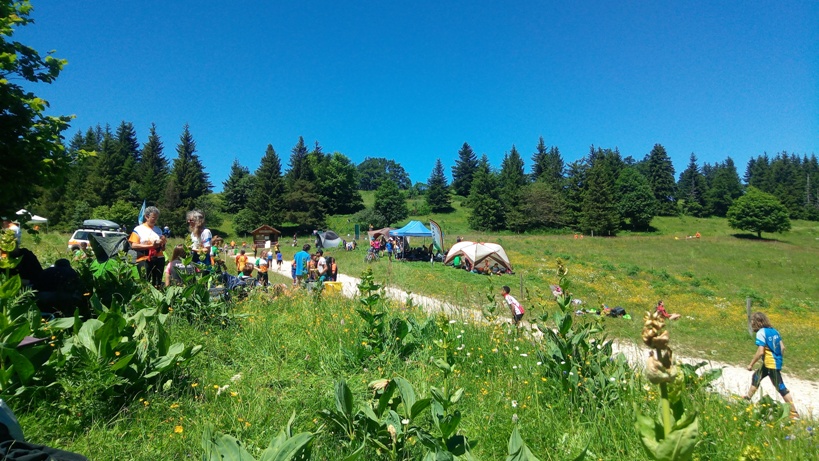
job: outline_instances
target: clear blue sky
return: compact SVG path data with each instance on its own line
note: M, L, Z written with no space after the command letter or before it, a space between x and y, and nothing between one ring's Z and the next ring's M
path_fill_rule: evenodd
M367 157L387 157L402 163L414 182L426 181L438 157L449 174L462 144L467 141L479 155L486 153L495 168L514 143L526 162L527 173L539 137L558 147L567 163L586 155L591 144L642 159L656 142L665 145L679 174L693 151L701 162L715 163L732 156L742 176L749 158L764 153L819 154L819 2L728 1L662 2L430 1L282 2L244 1L34 1L34 24L18 30L15 38L42 51L52 50L70 62L55 84L33 88L51 103L51 113L77 115L66 137L93 125L131 121L144 144L150 124L155 121L169 160L176 156L175 148L184 124L188 123L216 191L220 191L234 157L254 171L268 143L274 146L286 169L290 151L301 135L310 148L317 139L326 152L339 151L358 163Z

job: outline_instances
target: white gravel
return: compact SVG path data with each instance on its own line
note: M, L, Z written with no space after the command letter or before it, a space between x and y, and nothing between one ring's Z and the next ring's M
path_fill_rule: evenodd
M449 317L474 322L485 322L481 312L475 309L458 306L432 298L414 293L410 294L394 287L385 287L385 295L400 302L406 302L411 298L414 305L429 313L437 313L442 312ZM701 358L676 356L676 359L688 364L696 364L704 361L708 363L703 371L715 368L722 368L722 377L713 383L715 389L722 395L740 397L747 392L751 379L751 372L742 367ZM819 383L796 378L783 372L783 380L791 392L798 411L802 418L819 419ZM614 347L615 352L622 352L633 366L642 368L647 354L647 349L633 343L625 342L615 342ZM360 279L342 274L338 274L338 280L342 285L343 296L353 298L358 296L358 286ZM777 400L783 401L769 379L765 379L754 397L755 402L763 395L768 395ZM282 264L282 269L274 269L270 271L290 279L290 264ZM543 335L536 327L523 321L523 326L529 330L535 338ZM505 318L501 321L512 321Z

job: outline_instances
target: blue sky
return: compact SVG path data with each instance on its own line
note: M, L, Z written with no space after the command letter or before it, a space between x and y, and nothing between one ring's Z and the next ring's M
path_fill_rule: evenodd
M70 62L55 83L32 88L51 103L51 113L77 115L66 137L93 125L131 121L144 144L151 123L155 123L171 160L183 126L188 123L216 191L220 191L234 157L254 171L268 144L273 145L286 168L291 149L302 135L309 147L317 140L326 152L340 151L357 163L368 157L386 157L402 163L414 182L426 182L438 157L448 173L465 141L497 167L513 143L526 161L527 172L539 137L559 148L567 163L585 156L591 144L642 159L656 142L665 146L679 174L693 151L701 162L715 163L732 156L742 176L749 158L766 152L819 153L819 1L602 2L488 1L341 2L87 1L78 2L34 0L34 24L17 30L15 38L42 51L52 50Z

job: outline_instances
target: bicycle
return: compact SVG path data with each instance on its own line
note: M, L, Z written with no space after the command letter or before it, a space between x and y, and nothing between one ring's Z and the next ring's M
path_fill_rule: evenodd
M374 250L373 248L369 248L367 253L365 256L364 261L368 263L372 263L374 261L378 261L380 257L379 253Z

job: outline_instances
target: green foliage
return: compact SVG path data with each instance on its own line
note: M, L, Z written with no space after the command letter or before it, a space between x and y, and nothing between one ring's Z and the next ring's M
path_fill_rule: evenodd
M466 197L470 194L474 175L478 167L478 161L477 157L469 144L465 142L458 153L458 157L452 169L452 176L453 178L452 187L455 194Z
M676 185L674 177L675 171L671 160L663 146L656 143L652 150L646 157L645 161L646 175L657 203L657 211L659 215L666 216L672 216L676 214L676 192L675 194Z
M286 211L285 218L287 221L295 223L302 228L309 229L319 229L324 227L326 220L326 210L323 197L319 194L315 183L301 179L293 182L289 190L283 197L283 201L277 204L284 205Z
M196 145L188 125L186 124L180 137L180 141L176 148L177 156L174 160L170 178L166 188L165 195L162 205L162 211L164 215L160 220L170 227L174 235L185 235L187 228L185 221L185 213L196 208L199 204L199 198L212 192L212 187L208 173L205 172L204 166L196 152Z
M255 184L254 178L250 173L248 168L241 165L238 159L235 158L231 166L229 177L223 183L223 210L227 213L235 215L246 207Z
M628 221L628 224L631 230L639 231L648 229L655 214L656 203L649 184L646 178L633 167L629 167L622 170L616 183L617 196L619 197L618 204L618 210L623 219Z
M532 179L535 181L541 181L556 188L561 187L563 179L564 167L564 162L559 151L558 147L554 146L547 149L542 136L540 137L536 150L532 157L533 166L532 167Z
M585 173L579 219L579 228L584 232L610 236L615 235L620 228L622 220L618 207L617 192L615 182L622 167L622 161L618 152L607 149L603 150L599 148L595 151L593 147L587 158L588 167Z
M409 189L412 184L409 176L401 165L393 160L388 160L384 158L367 158L357 166L360 183L359 182L359 190L378 190L384 182L388 180L393 182L399 189L404 190Z
M137 199L141 199L151 203L158 203L162 200L167 183L168 177L170 171L168 162L164 154L164 146L156 130L156 125L152 123L149 132L148 140L143 146L138 166L138 172L137 176L138 190Z
M281 162L272 145L268 145L259 167L255 173L250 192L245 205L254 215L252 230L263 225L278 225L284 217L286 211L294 209L289 206L285 210L279 198L285 194L285 184L281 169ZM241 199L241 192L235 189L231 191L231 201ZM237 183L237 187L242 187L242 177L232 179ZM242 203L233 203L229 206L238 209L243 208ZM237 168L236 174L242 176L241 169ZM298 219L293 222L301 223ZM299 219L303 219L300 215Z
M318 147L317 149L309 154L308 159L315 174L318 192L324 199L328 214L346 214L356 212L364 208L362 197L358 189L358 170L348 157L338 152L328 155L323 155Z
M91 211L90 218L95 219L104 219L112 221L116 223L133 227L137 220L139 213L139 209L135 206L122 200L118 200L110 206L102 205L95 208Z
M308 153L303 137L300 136L296 145L291 150L291 155L289 161L289 169L286 175L286 181L291 190L295 182L300 180L310 182L316 178L307 159Z
M630 379L632 374L625 357L620 354L614 356L612 352L612 341L606 338L604 325L599 317L587 322L576 321L572 302L573 298L566 275L567 271L562 261L558 259L558 272L561 277L559 285L562 291L556 300L559 310L553 314L552 319L556 329L544 328L544 342L537 355L543 364L543 376L549 381L553 383L574 403L588 405L611 405L622 398L622 383ZM543 314L540 319L545 324L549 319L548 314Z
M402 359L406 359L420 346L412 332L416 329L420 330L425 328L412 320L396 317L389 319L383 301L383 294L380 286L375 283L372 269L368 268L362 275L358 288L361 295L358 302L364 307L357 309L358 315L363 319L364 323L359 333L359 338L352 351L347 351L356 363L381 363L390 360L393 356Z
M505 224L505 210L501 202L501 194L498 177L490 168L487 155L483 155L473 178L472 188L469 197L469 204L472 210L468 220L470 227L476 230L495 231L502 229Z
M426 193L426 202L429 206L431 211L436 212L448 212L453 210L451 202L450 192L444 172L443 166L440 159L437 159L435 166L428 181Z
M709 187L706 196L706 201L709 214L713 216L725 217L729 208L736 199L742 196L743 190L737 171L732 159L729 157L724 162L714 166L713 178L710 181Z
M728 223L732 228L754 232L761 238L761 232L785 232L791 229L791 225L787 210L776 198L753 187L749 187L745 194L734 202L727 212Z
M375 194L375 202L373 206L374 215L382 219L372 224L378 227L390 226L404 219L409 215L404 194L396 183L389 179L382 181L378 189Z
M0 211L4 215L9 215L26 205L36 196L38 188L61 183L70 163L74 159L67 153L62 141L62 133L68 126L70 116L49 116L45 113L50 104L16 82L39 83L52 83L59 75L66 61L52 57L51 51L43 58L37 50L12 39L14 31L33 22L30 15L33 6L27 1L15 2L3 1L0 5L0 104L2 108L2 122L0 126L0 137L3 141L3 160L0 164L0 175L3 179L3 186L0 190Z
M295 411L287 424L270 443L258 459L258 461L279 461L302 460L310 459L310 446L316 434L305 432L293 435L292 426L295 419ZM257 461L242 445L240 441L232 436L213 431L212 427L208 426L202 434L203 461L220 461L224 460L239 461Z
M689 164L685 170L681 173L677 186L677 197L682 203L682 209L683 213L691 216L703 216L705 213L705 195L707 191L707 185L705 176L702 173L697 163L697 159L694 153L691 153Z

